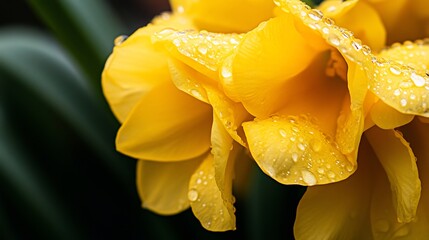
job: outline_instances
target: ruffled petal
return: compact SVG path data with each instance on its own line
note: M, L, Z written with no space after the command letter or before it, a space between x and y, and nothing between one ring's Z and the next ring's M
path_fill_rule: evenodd
M229 134L235 141L243 146L246 146L243 129L242 128L242 123L246 120L250 119L250 115L244 108L242 104L238 103L232 101L228 98L223 93L216 89L212 88L207 88L207 90L209 101L213 108L214 113Z
M293 16L287 15L282 15L262 23L259 27L246 34L238 48L235 56L230 61L230 71L225 65L222 73L229 73L223 79L223 84L227 95L234 100L242 102L247 110L253 115L259 117L267 116L283 107L283 98L288 96L284 92L289 89L296 91L298 86L293 86L287 85L288 80L305 70L319 52L306 43L305 36L302 36L296 29ZM283 30L288 28L288 32Z
M242 105L242 104L234 102L227 98L223 92L217 89L215 85L207 77L179 61L173 59L169 61L170 71L171 72L173 81L178 88L183 91L200 100L210 104L213 108L213 110L233 139L245 147L244 136L241 124L244 120L249 119L249 115Z
M409 145L404 139L400 133L394 130L382 130L375 127L365 132L365 136L366 136L385 171L389 180L393 196L394 207L396 210L397 218L399 222L410 222L415 218L421 191L421 184L419 178L418 171L416 163L416 159Z
M367 83L365 73L354 63L348 63L347 80L350 97L349 96L349 101L344 101L343 108L339 117L338 118L338 124L336 134L336 141L340 149L343 154L357 153L358 148L364 128L365 106L365 101L367 94Z
M318 8L328 16L335 20L337 26L345 27L353 32L365 44L371 47L375 51L379 51L385 47L386 39L386 32L382 21L379 15L375 10L375 9L368 4L362 1L353 0L344 2L341 0L333 0L329 1L324 1Z
M427 149L427 144L429 141L429 135L427 134L429 130L429 125L414 120L412 123L402 128L407 139L410 139L411 146L416 155L419 173L422 184L422 194L417 211L417 215L413 222L405 223L398 223L395 209L391 198L385 198L391 194L388 180L384 175L379 181L377 191L374 192L372 212L373 229L376 239L391 239L395 236L401 237L405 239L425 239L429 234L429 207L427 204L429 200L429 152Z
M297 184L309 186L340 181L348 177L355 171L356 167L354 163L348 161L347 157L343 155L329 137L325 136L313 123L302 117L301 118L291 117L287 118L275 117L263 120L256 120L244 123L243 125L248 142L250 151L253 157L264 172L282 184Z
M205 103L209 103L206 90L204 86L206 84L210 84L211 80L202 74L196 71L187 65L181 62L174 59L169 59L169 68L171 75L172 80L175 86L180 90L184 92Z
M170 82L166 82L149 92L141 100L121 127L117 135L116 144L118 150L127 155L135 158L162 161L179 161L194 158L203 154L210 148L210 130L212 122L212 112L210 106L198 100L179 90Z
M414 115L403 114L399 112L393 108L387 105L383 102L382 101L378 101L372 108L370 113L372 121L379 127L383 129L394 129L404 125L407 124L413 120L414 116Z
M372 186L373 179L372 168L374 156L367 144L363 141L362 145L367 145L360 148L359 163L360 161L359 169L351 176L345 180L340 182L321 186L308 187L298 206L297 211L294 229L295 239L300 240L341 239L372 239L369 218L369 208L371 200Z
M199 220L204 228L211 231L220 231L235 230L236 226L235 223L236 219L234 214L235 210L232 200L228 201L224 199L227 195L222 193L218 186L215 177L215 172L213 156L212 154L208 154L206 158L199 167L191 179L189 186L188 198L190 202L193 213ZM230 174L226 174L224 180L226 184L232 181Z
M188 65L192 68L214 80L219 79L219 69L225 58L232 54L235 49L240 42L243 35L235 34L226 34L210 33L204 30L199 32L190 30L188 31L176 31L172 29L165 29L155 34L152 40L156 43L162 46L174 57Z
M283 9L290 12L302 20L302 22L308 26L313 26L329 44L337 48L345 58L363 67L367 75L369 88L373 93L387 104L402 113L425 116L429 116L428 103L429 105L429 91L426 89L429 85L429 76L424 69L402 64L381 56L377 56L371 53L371 49L367 46L362 44L361 40L353 37L353 33L346 29L334 25L332 20L323 16L321 11L314 9L308 9L307 5L295 0L277 0ZM402 50L409 51L406 49L418 48L418 52L425 53L416 57L426 59L428 58L424 56L429 49L427 41L415 41L417 43L405 42Z
M175 214L187 209L190 205L188 199L188 186L192 175L200 164L202 159L199 158L191 160L171 163L158 162L139 160L137 166L137 175L136 177L138 193L142 201L142 206L159 214L168 215Z
M174 6L181 6L187 16L192 19L199 29L205 29L214 32L246 32L257 26L260 22L268 19L273 16L274 5L272 1L260 0L234 0L236 1L218 0L214 1L210 0L202 0L198 1L186 0L173 0Z
M156 32L168 26L173 26L179 29L188 28L192 26L186 19L176 15L171 16L167 14L162 17L155 18L152 24L138 30L123 42L115 46L112 53L106 63L102 76L102 82L103 92L113 112L120 122L125 121L126 117L142 96L156 86L170 79L168 74L167 63L167 57L161 50L156 48L151 42L151 35Z
M396 42L400 42L412 39L419 39L427 36L427 32L425 32L425 26L427 26L427 10L429 6L428 2L424 0L397 0L393 1L385 0L364 0L376 9L382 20L387 30L387 43L392 44Z

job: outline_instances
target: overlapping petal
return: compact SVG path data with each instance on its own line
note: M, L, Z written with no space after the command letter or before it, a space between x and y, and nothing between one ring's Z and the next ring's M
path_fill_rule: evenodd
M202 159L200 157L195 159L178 162L157 162L140 160L137 164L137 174L136 179L138 192L143 204L143 207L160 214L170 215L171 214L176 214L187 209L190 205L188 199L188 187L191 177L199 165Z
M361 163L358 170L351 176L344 181L328 185L308 187L298 206L294 230L296 240L343 239L372 239L371 234L371 225L369 221L369 211L371 203L373 183L373 168L375 157L370 148L368 148L368 143L364 141L360 149L359 162Z
M214 162L212 154L208 154L206 158L192 176L189 185L188 199L189 199L192 210L194 214L199 220L204 228L213 231L221 231L232 230L236 228L235 223L236 219L234 214L235 210L232 200L228 201L225 201L226 195L221 192L215 178L215 171L213 166ZM225 183L231 182L232 178L231 174L227 174L225 177Z
M167 82L155 88L144 96L121 127L118 133L116 141L117 149L123 153L138 159L165 161L177 161L189 159L199 156L208 151L210 147L210 132L212 121L212 115L210 106L200 101L177 89L172 82Z
M343 155L332 140L322 132L310 121L304 117L291 117L287 118L275 117L267 119L243 123L251 154L262 170L277 181L284 184L297 184L309 186L320 184L324 184L343 180L351 175L355 170L356 166Z
M397 213L397 218L399 222L411 222L415 217L420 197L421 189L421 184L419 179L415 156L409 145L404 139L401 134L393 130L381 130L377 128L373 128L365 132L365 136L366 136L385 171L389 180L392 192L394 205Z
M261 22L273 16L274 3L269 0L237 0L233 1L223 0L218 0L214 1L210 0L202 0L198 1L190 0L173 0L173 9L183 11L185 15L191 19L198 28L207 30L213 32L246 32L257 26Z
M103 92L116 117L120 122L124 122L127 116L143 95L162 82L169 81L167 62L167 57L165 53L151 43L151 35L156 32L167 27L174 27L178 29L191 28L192 24L185 18L175 15L168 15L154 19L153 24L147 26L139 29L123 42L119 42L113 51L106 63L102 76L102 80ZM152 61L145 61L150 58Z

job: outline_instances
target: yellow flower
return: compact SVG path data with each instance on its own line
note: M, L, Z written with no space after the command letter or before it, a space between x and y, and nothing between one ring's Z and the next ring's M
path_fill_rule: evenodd
M421 203L429 193L421 185L419 175L426 176L423 168L427 157L420 139L425 140L429 101L429 74L425 71L429 65L429 46L426 40L396 44L385 50L386 43L396 38L387 26L386 19L376 6L383 1L327 1L314 10L298 0L275 0L276 10L270 1L208 1L172 0L174 14L159 17L115 48L103 73L103 89L110 106L122 125L118 133L116 145L120 152L138 159L138 189L144 207L161 214L173 214L190 207L205 228L215 231L235 229L232 189L232 178L235 163L245 148L264 172L280 183L310 186L299 205L295 229L296 239L378 239L420 233L429 216ZM423 159L417 165L415 158Z
M192 36L191 29L209 26L225 32L235 30L246 30L258 21L268 18L274 6L272 2L262 1L253 1L243 13L225 18L217 25L215 23L223 16L215 11L220 10L228 3L221 1L213 2L173 1L175 12L171 14L163 14L153 20L151 24L138 30L124 41L122 37L116 40L117 44L107 62L103 74L103 91L114 113L122 125L118 132L116 143L118 151L139 160L137 166L137 187L144 207L160 214L170 215L178 213L190 207L203 226L211 231L222 231L235 229L234 198L232 194L232 180L235 160L242 151L244 143L239 133L240 124L248 116L241 104L232 102L222 93L216 83L217 77L208 66L215 67L223 60L223 53L233 50L239 42L240 36L235 34L226 36L210 34L206 37L221 41L218 49L211 49L201 46L197 51L201 54L214 54L210 62L205 62L206 76L195 70L195 64L180 58L173 48L185 43L178 38L170 42L163 41L163 37L170 36L174 29L179 31L178 36ZM246 18L262 8L267 13L257 18ZM209 11L211 15L210 22L202 22L200 17ZM184 54L187 48L180 48L180 54ZM237 1L237 4L244 5L248 1Z

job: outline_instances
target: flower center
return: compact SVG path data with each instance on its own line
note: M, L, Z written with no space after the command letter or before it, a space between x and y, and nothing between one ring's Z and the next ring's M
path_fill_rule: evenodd
M341 55L337 50L331 49L330 53L330 57L326 66L325 73L327 76L332 77L338 76L340 78L345 81L347 81L347 64L343 57Z

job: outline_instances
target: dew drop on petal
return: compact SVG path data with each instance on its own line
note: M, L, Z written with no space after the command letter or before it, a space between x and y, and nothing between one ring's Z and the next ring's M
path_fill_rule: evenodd
M413 72L411 75L411 78L414 83L417 87L421 87L425 85L426 82L424 78Z
M114 45L117 46L121 45L128 37L127 35L121 35L117 37L114 39Z
M279 129L279 132L282 137L286 138L287 136L287 132L283 129Z
M198 198L198 193L195 189L191 189L188 193L188 197L189 201L193 202L197 200Z
M292 155L291 156L293 161L296 162L298 161L298 157L299 157L297 153L292 153Z
M316 9L312 9L308 14L308 16L312 19L316 21L319 21L323 18L323 14L320 10Z
M315 177L311 172L304 170L300 173L302 174L303 181L310 186L315 185L317 183L317 179Z

